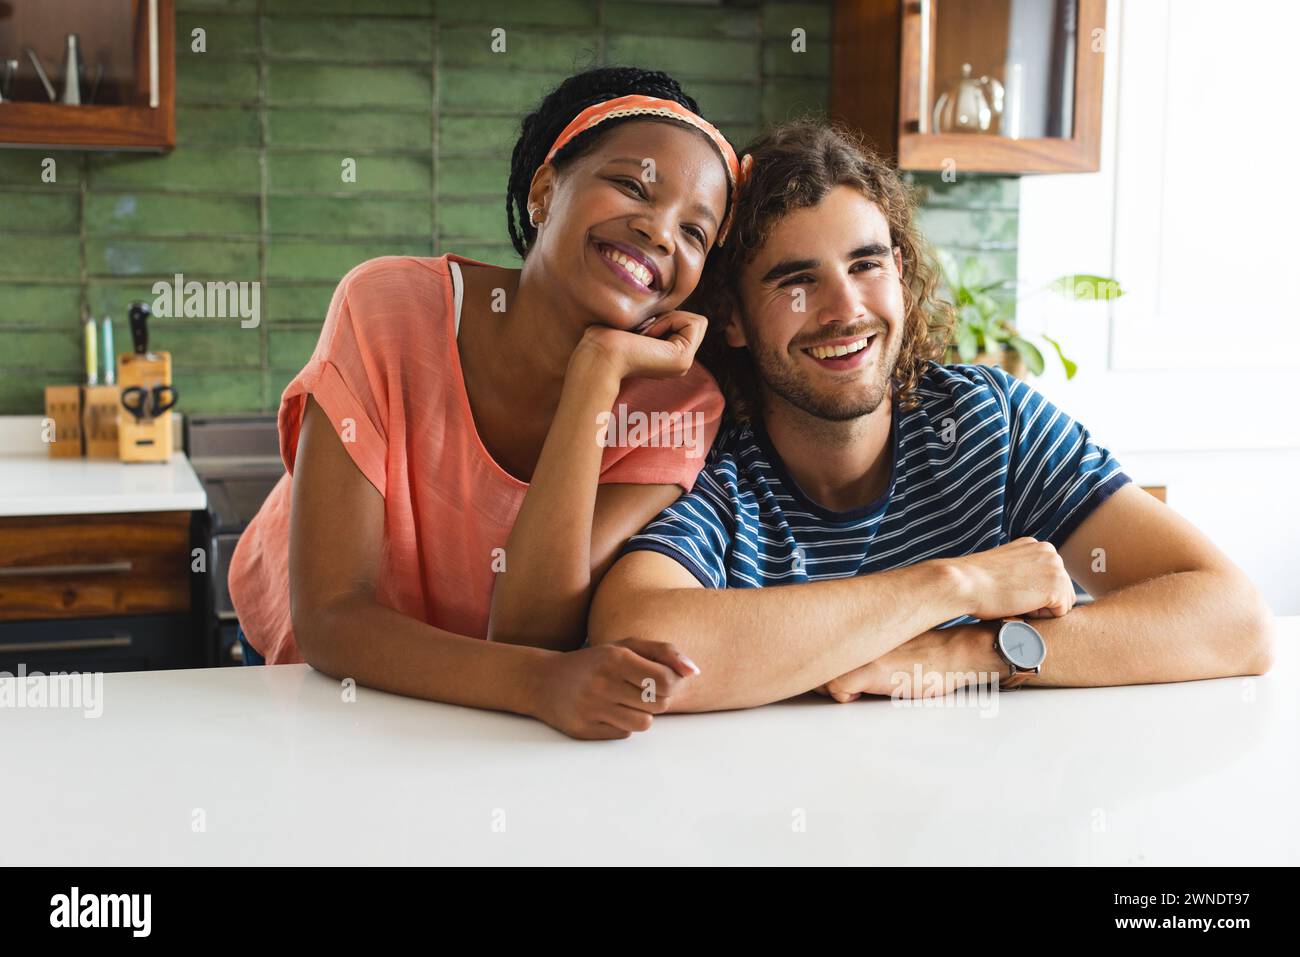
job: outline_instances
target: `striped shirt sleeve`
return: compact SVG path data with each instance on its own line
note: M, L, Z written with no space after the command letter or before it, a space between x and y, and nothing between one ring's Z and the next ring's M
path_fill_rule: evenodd
M1009 456L1006 507L1007 530L1011 540L1026 535L1061 547L1090 513L1122 486L1131 481L1110 451L1095 442L1088 430L1027 385L994 366L985 370L1005 403L1009 435Z
M707 466L700 473L693 490L665 509L639 533L631 538L620 551L618 557L637 550L653 551L674 559L694 575L701 585L708 588L723 588L727 586L726 558L736 525L727 505L730 500L715 471L718 466Z

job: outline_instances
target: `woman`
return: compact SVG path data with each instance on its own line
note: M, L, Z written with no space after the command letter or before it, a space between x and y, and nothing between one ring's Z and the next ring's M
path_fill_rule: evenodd
M620 545L695 481L724 404L715 382L693 359L706 326L703 317L677 310L697 284L706 256L724 229L737 174L735 154L674 80L662 73L611 67L566 79L521 125L508 187L506 220L523 268L507 270L459 257L383 257L355 267L338 285L313 358L282 395L279 419L284 475L240 540L228 578L249 653L275 663L305 660L327 674L402 694L532 715L577 738L615 738L648 728L675 686L699 670L668 644L631 639L619 647L582 649L589 596ZM694 443L666 424L636 444L607 444L609 414L642 422L702 422Z

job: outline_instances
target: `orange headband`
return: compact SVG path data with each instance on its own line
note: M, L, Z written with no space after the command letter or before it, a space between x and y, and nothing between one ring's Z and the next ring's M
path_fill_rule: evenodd
M545 158L544 163L550 163L558 152L576 136L609 119L632 116L658 116L685 123L705 133L720 153L727 173L729 189L732 194L730 208L719 229L717 244L722 245L730 226L740 172L740 168L735 152L724 136L711 124L675 101L642 95L627 95L598 103L583 109L560 133Z

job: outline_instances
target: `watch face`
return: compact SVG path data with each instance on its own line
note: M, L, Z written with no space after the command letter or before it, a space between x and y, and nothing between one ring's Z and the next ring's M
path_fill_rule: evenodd
M1003 653L1018 669L1027 670L1038 667L1045 658L1046 649L1045 643L1037 630L1027 623L1019 621L1007 621L1000 630L998 640Z

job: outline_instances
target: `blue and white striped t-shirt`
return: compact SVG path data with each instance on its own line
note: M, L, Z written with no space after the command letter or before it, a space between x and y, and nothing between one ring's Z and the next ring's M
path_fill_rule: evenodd
M860 509L838 513L814 503L796 485L759 424L723 428L692 491L678 499L625 545L621 553L649 549L676 559L706 587L755 587L841 578L897 568L929 559L970 555L1028 535L1060 547L1091 511L1130 479L1110 452L1093 441L1089 432L1024 383L995 367L931 364L917 388L918 407L904 412L895 407L891 428L892 466L889 488L880 498Z

